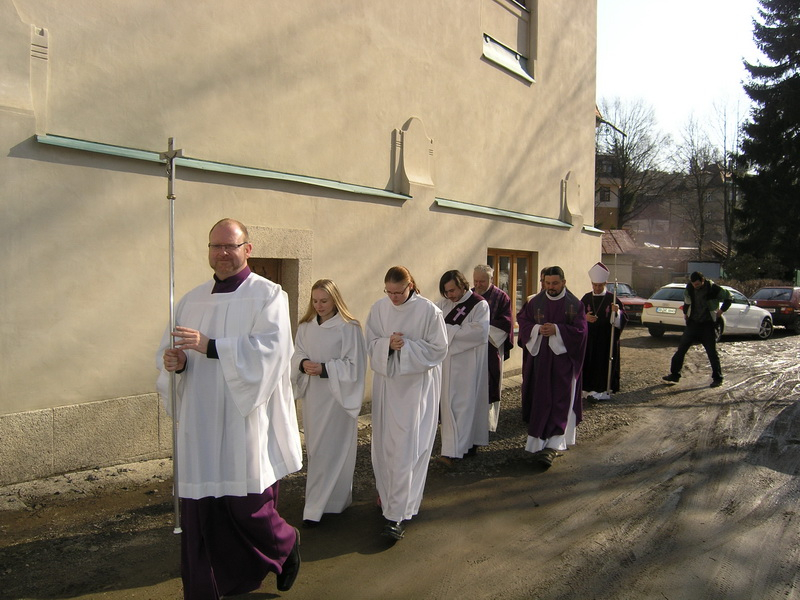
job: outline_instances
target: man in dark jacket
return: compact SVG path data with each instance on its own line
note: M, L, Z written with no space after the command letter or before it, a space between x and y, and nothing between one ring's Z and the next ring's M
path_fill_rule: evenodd
M678 348L671 360L671 373L663 378L666 382L679 382L686 352L693 344L702 343L708 356L712 370L712 388L719 387L723 380L720 361L716 348L715 322L731 306L731 297L728 291L704 277L702 272L692 272L684 294L684 303L683 308L686 328L680 340Z

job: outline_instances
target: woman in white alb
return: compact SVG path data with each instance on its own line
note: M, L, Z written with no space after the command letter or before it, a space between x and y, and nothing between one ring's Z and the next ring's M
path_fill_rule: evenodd
M384 279L385 297L377 301L371 308L366 325L367 348L373 373L372 410L372 461L382 513L386 521L380 534L395 540L403 539L405 530L403 521L411 519L418 512L422 499L429 461L436 435L441 387L441 364L447 354L447 333L441 310L431 301L419 295L416 283L406 267L396 266L389 269Z
M366 357L364 340L360 324L349 312L335 283L328 279L322 279L313 284L308 309L298 325L292 362L292 380L296 399L302 398L303 423L308 460L305 506L303 515L305 527L318 525L323 513L340 513L351 504L357 442L357 420L363 400Z

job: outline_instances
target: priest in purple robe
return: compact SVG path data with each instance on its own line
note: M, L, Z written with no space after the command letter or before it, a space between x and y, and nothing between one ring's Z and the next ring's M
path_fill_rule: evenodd
M518 337L518 345L521 349L522 355L522 362L523 378L520 391L521 399L522 419L525 423L529 423L530 417L530 405L532 394L533 378L533 361L529 351L524 344L520 343ZM545 292L544 281L544 274L548 267L543 267L540 272L539 285L539 292ZM527 299L528 302L533 298L535 294L531 294Z
M519 344L528 350L532 359L527 361L523 375L529 382L525 392L531 396L522 400L530 405L526 450L534 454L536 462L547 470L559 452L575 444L576 428L582 419L581 390L581 376L587 337L587 325L584 306L567 288L563 270L554 265L544 271L544 290L529 300L517 315L519 326Z
M489 418L489 431L496 431L499 417L502 383L503 362L509 358L510 350L514 347L513 340L513 328L511 312L511 302L508 294L492 283L494 271L489 265L482 264L475 266L473 274L473 292L484 298L488 303L490 312L488 352Z

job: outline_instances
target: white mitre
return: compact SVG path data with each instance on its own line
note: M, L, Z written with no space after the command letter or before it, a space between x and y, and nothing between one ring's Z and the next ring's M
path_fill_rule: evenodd
M607 283L609 276L609 270L602 262L598 262L590 269L588 273L590 277L591 283Z

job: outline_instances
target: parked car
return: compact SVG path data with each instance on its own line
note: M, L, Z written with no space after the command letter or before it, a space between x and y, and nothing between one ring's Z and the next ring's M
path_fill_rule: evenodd
M643 298L639 297L628 283L616 283L610 282L606 284L608 292L613 294L615 284L617 288L617 297L621 302L628 317L629 321L640 323L644 304L647 301Z
M740 292L728 286L721 286L731 294L732 302L730 307L716 323L717 339L726 334L737 335L756 335L762 339L767 339L773 334L773 322L771 314L748 299ZM655 292L651 298L646 301L642 315L642 324L646 326L653 337L662 337L666 331L683 331L685 327L684 313L682 309L685 284L673 283L665 286Z
M774 325L781 326L796 333L800 333L800 287L784 286L771 286L759 288L751 298L760 307L771 313Z

